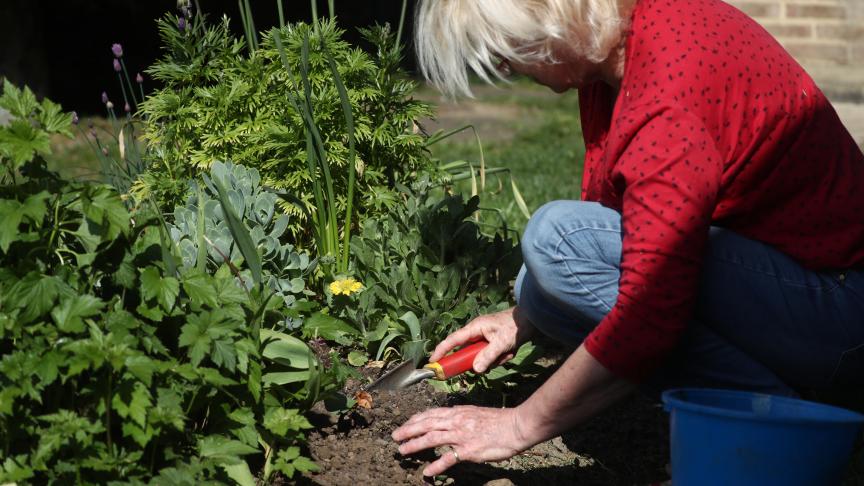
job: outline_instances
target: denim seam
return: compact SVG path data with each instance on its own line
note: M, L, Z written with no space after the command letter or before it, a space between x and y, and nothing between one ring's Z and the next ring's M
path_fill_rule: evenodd
M584 290L604 307L607 313L611 311L611 307L602 299L598 296L587 286L586 286L578 276L578 272L573 271L567 260L563 258L562 253L559 249L561 244L565 241L567 236L586 230L599 231L614 233L620 233L620 229L616 231L616 230L608 228L594 228L586 226L583 226L563 233L559 233L560 238L554 247L555 255L555 259L557 263L563 263L571 275Z
M833 372L828 382L832 384L835 379L838 372L839 372L842 365L845 357L849 354L853 353L862 349L864 349L864 342L852 348L846 350L842 352L840 356Z
M710 258L714 260L735 265L745 270L755 273L772 277L778 281L787 285L807 289L817 289L829 292L837 289L840 285L836 281L834 286L830 287L822 285L815 286L803 284L780 276L774 273L766 271L750 266L743 262L716 256L711 254Z

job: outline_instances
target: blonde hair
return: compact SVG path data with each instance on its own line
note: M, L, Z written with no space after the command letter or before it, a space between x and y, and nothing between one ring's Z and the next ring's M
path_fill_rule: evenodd
M621 17L620 0L420 0L415 14L415 42L418 64L424 77L443 93L452 97L461 94L471 97L468 74L469 67L486 82L493 83L492 77L503 79L496 67L496 62L500 59L521 63L556 62L552 47L553 41L561 41L575 52L593 62L602 62L620 41L625 22Z

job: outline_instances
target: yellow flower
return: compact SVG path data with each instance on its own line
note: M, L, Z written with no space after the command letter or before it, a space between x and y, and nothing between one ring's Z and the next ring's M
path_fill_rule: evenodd
M347 296L357 292L363 289L363 284L352 278L346 278L348 279L336 280L330 284L330 289L333 295L345 295Z

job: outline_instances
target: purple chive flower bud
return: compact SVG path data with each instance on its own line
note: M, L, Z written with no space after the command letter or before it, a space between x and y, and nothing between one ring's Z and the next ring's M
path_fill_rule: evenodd
M107 104L109 101L109 99L107 93L103 91L101 95L101 100L103 104Z
M187 22L185 17L180 17L178 21L178 30L181 32L185 32L187 26Z
M127 113L129 113L131 112L131 108L129 104L130 103L125 103L124 107L124 111Z
M114 104L110 101L109 100L106 104L106 107L109 111L110 110L114 108Z
M143 83L144 79L142 75L139 73L138 72L135 79L138 84L139 84Z
M108 156L109 154L108 148L104 147L101 149L103 155Z
M76 111L73 111L72 114L72 123L77 126L78 124L79 126L80 121L79 117Z
M122 45L118 43L114 43L111 48L112 52L116 58L120 59L123 55L123 52Z
M113 67L116 72L121 72L121 65L118 59L115 58L113 61Z

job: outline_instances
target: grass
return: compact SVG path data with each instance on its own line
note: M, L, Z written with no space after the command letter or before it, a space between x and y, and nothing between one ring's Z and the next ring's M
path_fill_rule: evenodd
M438 128L449 129L468 124L475 125L482 144L487 167L501 167L509 169L531 212L547 202L558 199L579 199L584 151L576 92L557 96L544 88L523 82L501 89L478 89L478 99L439 105ZM517 207L507 178L494 176L487 180L487 190L481 194L481 207L501 210L509 227L521 231L528 221ZM466 160L479 168L480 156L477 141L472 137L463 136L445 140L431 147L433 156L445 163L457 160ZM471 180L461 182L455 187L456 192L471 193ZM420 91L420 97L433 100L437 97L430 89ZM494 116L502 112L507 116Z

